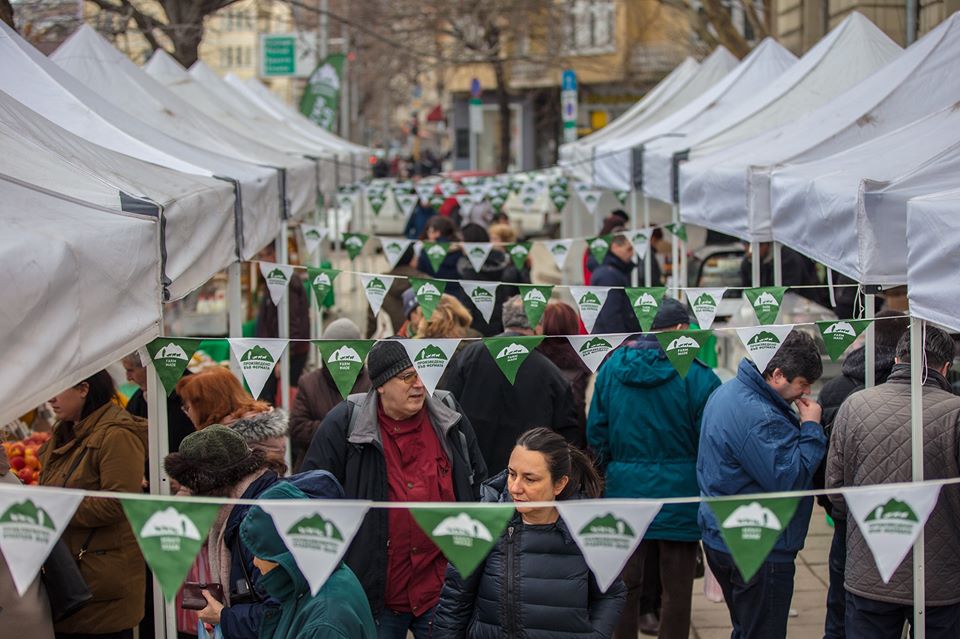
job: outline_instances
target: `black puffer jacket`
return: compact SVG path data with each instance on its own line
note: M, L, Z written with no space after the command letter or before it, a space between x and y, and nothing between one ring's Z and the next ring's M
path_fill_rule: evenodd
M434 619L433 639L493 639L521 637L529 639L599 639L611 637L624 605L626 589L619 579L605 593L601 592L576 543L562 519L550 525L525 525L517 513L486 559L468 578L464 579L451 564L448 568L446 578ZM505 471L482 485L482 501L509 501Z
M462 256L457 263L458 279L465 280L487 281L506 283L531 283L530 270L525 268L521 270L517 269L509 255L504 251L492 249L478 273L475 269L467 256ZM502 285L497 288L495 299L495 303L489 323L485 321L482 315L470 302L467 307L473 314L472 328L487 337L496 335L503 331L502 316L502 307L504 302L511 297L518 294L519 290L516 286Z

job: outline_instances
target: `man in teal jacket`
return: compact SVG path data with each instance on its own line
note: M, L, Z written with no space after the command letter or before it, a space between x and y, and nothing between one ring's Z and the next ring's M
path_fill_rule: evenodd
M702 411L711 393L720 386L720 380L707 366L696 360L685 378L680 376L652 334L628 342L611 354L598 373L587 426L588 441L606 468L606 498L697 497L696 463ZM625 569L623 579L628 588L628 598L616 632L617 638L637 636L640 598L644 583L657 578L657 571L644 575L647 554L659 554L659 576L662 587L662 604L658 636L664 639L687 638L689 634L692 586L695 574L699 533L696 504L663 505ZM673 299L664 299L652 325L653 331L688 329L690 320L685 306Z
M376 639L377 631L366 596L357 578L342 561L316 594L312 596L310 586L276 529L272 517L258 506L253 506L242 523L240 533L242 541L255 555L254 561L262 575L258 583L274 598L281 602L281 607L265 615L260 630L259 639ZM308 495L291 482L281 481L260 495L260 499L308 499Z

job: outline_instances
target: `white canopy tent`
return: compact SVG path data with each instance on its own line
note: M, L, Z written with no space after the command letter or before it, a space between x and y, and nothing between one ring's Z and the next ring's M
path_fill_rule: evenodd
M660 139L647 146L644 153L644 193L663 201L674 202L674 166L677 154L685 153L692 159L716 151L798 118L826 103L893 59L901 50L893 41L861 14L853 12L786 72L754 96L706 125L690 122L685 137Z
M910 122L960 101L960 85L954 78L960 59L960 16L959 12L929 33L890 63L834 100L794 122L755 138L681 165L681 217L684 221L716 230L750 241L771 241L769 182L770 173L777 165L812 161L892 131Z
M111 191L122 193L124 210L147 213L160 219L160 247L166 287L171 299L179 299L202 285L215 274L237 260L234 188L229 182L179 172L133 158L90 143L59 127L0 92L0 168L1 173L59 193L68 193L58 180L63 179L54 173L37 171L34 158L38 155L55 154L76 168L86 182L95 179L111 186Z
M597 183L613 188L624 188L631 183L631 154L634 147L655 141L666 135L685 135L709 124L753 97L796 63L797 58L773 39L768 37L722 79L682 108L655 124L641 129L633 129L616 138L596 145L597 156L593 163Z
M0 360L0 423L7 423L129 353L158 335L161 291L156 219L122 214L120 192L90 181L85 190L91 199L113 205L108 208L29 185L0 173L0 277L5 283L0 289L0 335ZM64 183L77 183L75 168L47 153L47 161L33 166L34 175L49 171L62 177ZM56 182L52 174L44 178Z
M954 331L960 331L960 297L957 293L958 276L960 266L960 189L914 198L908 202L906 220L907 264L907 280L911 315L945 326Z
M863 284L886 286L895 286L907 283L905 231L905 199L897 212L866 204L868 191L882 191L883 183L942 166L944 171L956 170L957 146L960 142L960 110L949 107L899 130L819 161L786 167L773 172L771 184L772 232L774 239ZM934 182L931 191L945 189Z

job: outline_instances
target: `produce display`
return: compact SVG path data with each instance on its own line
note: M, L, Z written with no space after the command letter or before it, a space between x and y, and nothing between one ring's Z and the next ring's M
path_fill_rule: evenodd
M20 441L6 441L2 443L8 458L12 472L15 472L23 484L32 485L38 484L41 466L37 454L40 448L50 437L50 433L37 432Z

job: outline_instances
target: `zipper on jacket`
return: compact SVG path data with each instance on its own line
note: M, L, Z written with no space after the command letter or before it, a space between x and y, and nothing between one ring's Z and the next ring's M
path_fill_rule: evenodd
M507 528L506 561L505 561L506 591L505 620L506 637L516 637L516 621L514 611L519 609L518 603L515 600L515 570L514 566L515 562L514 541L513 535L515 530L513 526Z

